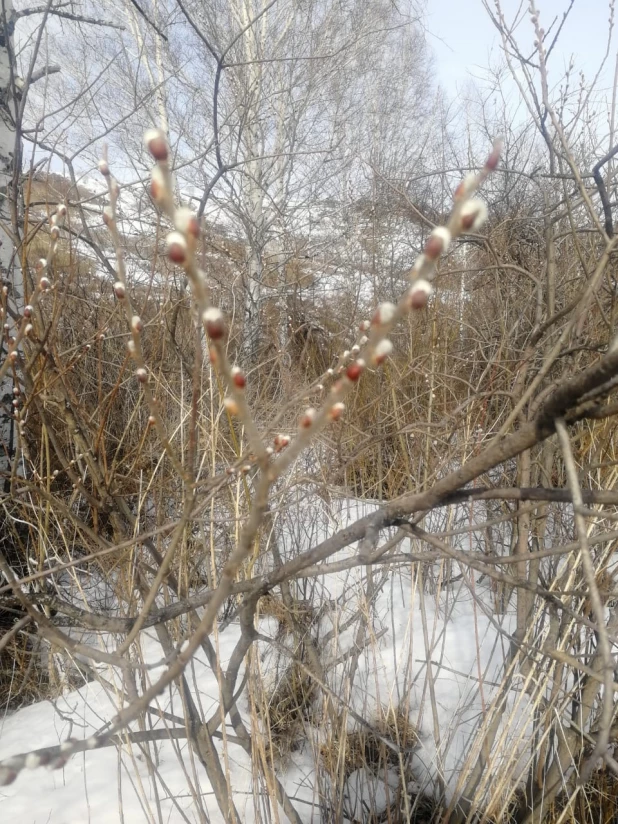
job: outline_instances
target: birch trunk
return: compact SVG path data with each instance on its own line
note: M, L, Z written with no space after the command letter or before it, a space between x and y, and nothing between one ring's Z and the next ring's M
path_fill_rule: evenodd
M18 258L14 254L13 236L11 232L16 212L14 177L15 169L15 153L18 137L15 126L17 106L14 79L15 75L14 54L12 47L12 34L14 25L12 0L1 0L0 37L0 239L0 268L3 286L8 288L8 306L14 310L21 311L23 295L23 280ZM13 379L10 373L0 385L0 473L8 473L15 451L15 429L12 415ZM0 363L6 355L6 345L2 343Z

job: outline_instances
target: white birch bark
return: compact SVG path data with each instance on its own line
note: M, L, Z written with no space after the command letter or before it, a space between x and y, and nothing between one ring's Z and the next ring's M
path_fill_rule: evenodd
M247 219L246 223L249 251L244 300L244 320L240 359L247 366L252 366L256 360L259 344L260 312L264 274L265 228L263 170L264 138L259 122L259 106L262 96L263 67L260 60L266 35L267 15L248 29L243 40L244 56L247 63L246 88L242 90L250 101L248 123L244 138L244 150L248 160L246 181ZM259 3L255 8L252 0L243 0L237 12L239 27L246 28L259 10Z
M17 102L14 93L14 69L11 65L12 53L13 8L11 0L1 0L0 31L0 242L0 270L3 286L8 287L8 303L12 309L20 311L23 297L23 284L19 258L15 256L11 231L15 206L13 202L13 182L16 140L15 118ZM15 449L15 429L12 417L13 380L10 373L0 385L0 473L6 473L10 468ZM3 343L0 360L6 355L6 347Z

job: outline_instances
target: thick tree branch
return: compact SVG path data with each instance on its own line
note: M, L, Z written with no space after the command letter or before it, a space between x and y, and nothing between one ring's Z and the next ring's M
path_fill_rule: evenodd
M111 28L122 31L126 30L124 26L109 21L65 11L58 7L53 7L49 9L49 13L57 17L81 23ZM15 11L13 16L15 20L25 17L45 13L47 8L46 6L35 7L27 8Z
M519 487L507 488L475 487L473 488L459 490L443 500L442 505L448 505L460 502L474 500L505 500L524 501L529 500L553 502L560 503L565 502L572 503L572 497L569 489L563 488L536 487L532 488ZM587 504L618 505L618 492L610 490L601 490L581 489L582 500Z
M600 160L596 163L592 170L592 174L598 189L602 205L605 221L605 229L606 233L609 238L613 237L614 231L611 206L603 177L600 170L602 166L615 156L618 152L618 145L616 145Z

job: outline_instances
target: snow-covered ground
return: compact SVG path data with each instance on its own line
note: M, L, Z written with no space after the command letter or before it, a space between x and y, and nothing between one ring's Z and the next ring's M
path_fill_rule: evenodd
M416 788L435 795L442 781L450 799L466 758L472 766L479 756L470 746L476 730L489 713L501 679L508 641L501 633L511 630L512 616L491 614L489 592L478 586L475 599L463 579L446 587L437 595L421 590L410 566L384 575L377 567L373 579L378 586L372 605L369 640L358 658L358 672L350 692L345 696L347 662L328 666L354 646L359 624L338 630L365 602L367 579L363 567L317 577L308 593L315 603L327 603L317 634L331 639L321 649L329 685L341 706L350 708L348 732L359 728L358 716L371 725L380 708L407 708L410 722L417 727L419 742L411 758ZM74 756L61 770L24 770L11 785L0 788L0 819L21 824L66 824L158 821L201 821L190 787L194 783L210 822L223 821L204 771L196 760L194 776L187 740L160 741L149 751L156 759L156 780L139 746L93 750ZM85 738L103 727L117 712L116 673L102 666L100 673L109 686L94 681L51 702L42 702L25 708L0 721L0 759L74 738ZM277 772L303 822L321 821L316 772L317 753L325 735L323 726L307 722L306 736ZM280 525L286 551L296 552L370 510L371 504L340 502L330 506L321 520L306 504L306 518ZM222 740L215 742L230 777L236 807L243 823L255 821L254 771L247 755L232 739L227 746L227 760ZM386 804L388 791L383 778L357 769L347 779L343 789L347 814L360 813L362 798L371 799L374 809ZM203 655L196 655L186 675L203 717L209 718L219 702L219 684ZM233 622L214 638L224 670L241 632ZM140 633L139 646L145 663L160 665L164 656L153 629ZM523 704L516 714L519 722L509 728L510 744L501 746L511 757L528 720ZM181 718L185 715L177 692L167 692L159 698L158 708ZM277 672L275 652L262 641L259 648L265 682ZM260 632L274 638L278 627L273 617L260 618ZM166 729L175 724L152 713L147 727ZM245 694L238 706L250 728L248 700ZM152 682L161 669L157 665L146 672ZM511 705L523 698L515 691L507 698ZM397 775L388 776L386 781L396 783Z

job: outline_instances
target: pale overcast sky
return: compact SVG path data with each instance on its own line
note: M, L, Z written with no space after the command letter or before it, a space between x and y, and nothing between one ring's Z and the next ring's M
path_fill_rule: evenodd
M500 39L484 8L482 0L427 0L427 21L428 39L434 53L439 82L452 95L470 76L481 77L493 54L497 55ZM583 70L587 78L591 79L597 71L607 43L609 10L608 0L574 0L574 4L560 37L553 61L555 74L569 63L571 55L575 55L575 65ZM507 21L520 20L517 32L520 43L529 47L531 53L534 36L528 10L528 0L502 0L502 7ZM569 0L538 0L537 7L540 13L541 24L547 31L557 16L560 20L570 4ZM615 33L603 79L603 88L610 89L614 73L618 38Z

